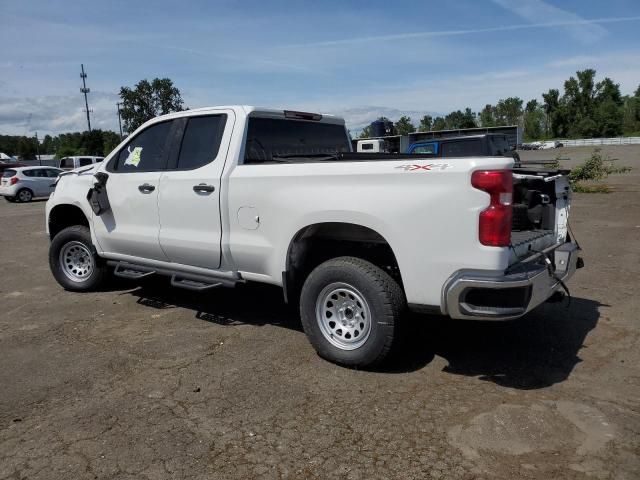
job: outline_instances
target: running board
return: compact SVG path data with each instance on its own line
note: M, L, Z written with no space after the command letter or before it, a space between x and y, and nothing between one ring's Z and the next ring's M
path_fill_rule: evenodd
M139 267L121 263L118 263L114 271L114 275L122 278L131 279L139 279L147 277L153 275L157 271L153 270L144 271L139 269Z
M171 278L171 285L175 287L182 288L189 290L196 291L204 291L215 288L223 286L222 282L207 283L188 279L181 276L173 275Z
M239 277L237 278L219 277L189 273L170 269L151 267L116 261L107 261L107 265L115 267L114 274L119 277L130 279L141 279L155 274L170 277L172 286L188 289L194 291L204 291L219 287L232 287L239 283L244 283L243 279Z

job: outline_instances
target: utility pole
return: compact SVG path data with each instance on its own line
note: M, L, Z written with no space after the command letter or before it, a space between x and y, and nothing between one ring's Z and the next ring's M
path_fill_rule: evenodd
M36 156L38 160L40 166L42 165L41 160L41 158L39 152L39 143L37 131L35 132L36 150Z
M121 104L122 103L118 102L115 104L117 105L117 109L119 126L120 135L121 141L123 138L123 134L121 122L120 106Z
M86 87L86 82L87 74L85 73L83 64L81 64L81 72L80 76L83 82L83 86L80 90L84 95L86 111L88 127L88 131L91 132L90 115L90 111L88 105L88 100L87 95L90 91L90 89Z

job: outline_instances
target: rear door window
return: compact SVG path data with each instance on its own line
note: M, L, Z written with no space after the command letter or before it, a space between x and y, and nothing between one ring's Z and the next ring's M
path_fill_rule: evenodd
M226 121L227 115L213 115L209 116L190 117L187 122L181 144L180 151L178 158L177 169L183 170L194 169L201 167L213 161L216 157L218 153Z
M244 163L251 164L277 161L289 157L301 156L294 158L290 161L304 161L304 155L319 156L324 154L331 155L341 152L350 152L350 144L344 125L317 122L283 119L252 117L249 121L246 143Z
M73 169L74 167L74 162L72 158L63 158L60 162L60 168L67 169Z
M169 145L169 137L172 121L166 121L149 126L126 144L119 153L110 166L110 171L121 172L143 172L164 170L166 166L167 152Z
M482 142L478 139L470 139L468 140L459 140L442 143L441 148L443 158L444 157L459 157L478 156L482 156Z
M80 167L90 165L93 163L91 158L80 158L79 161L79 165Z
M36 174L36 170L23 170L22 173L25 176L29 177L33 177L37 176Z

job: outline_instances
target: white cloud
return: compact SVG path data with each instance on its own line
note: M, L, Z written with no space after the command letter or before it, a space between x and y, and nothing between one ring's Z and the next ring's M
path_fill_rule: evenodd
M362 43L367 43L435 37L448 37L498 32L565 27L577 39L584 42L590 43L601 38L607 32L600 24L629 22L640 21L640 16L620 17L610 17L591 19L584 19L573 14L556 9L563 14L549 15L550 20L542 22L538 21L545 16L541 15L535 17L536 23L515 24L484 28L434 31L412 32L340 39L325 41L286 45L282 47L287 48L343 46ZM497 2L502 0L493 0Z
M22 135L34 135L37 130L40 137L49 134L87 130L86 115L84 111L84 101L80 95L68 96L5 97L0 99L0 130L3 134ZM117 112L115 103L119 100L116 95L98 92L90 94L91 124L93 129L100 129L117 130Z
M493 2L517 16L534 24L538 24L542 19L548 22L563 23L567 31L577 40L583 43L593 43L599 40L606 35L607 31L599 23L611 22L615 20L620 21L626 21L622 18L614 19L603 19L587 20L575 14L561 9L541 0L493 0Z

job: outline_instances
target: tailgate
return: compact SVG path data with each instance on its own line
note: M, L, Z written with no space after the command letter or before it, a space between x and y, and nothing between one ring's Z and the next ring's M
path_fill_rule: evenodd
M527 168L517 168L513 170L514 191L510 265L530 255L566 241L568 229L568 219L570 204L570 191L568 177L568 171L548 170L535 170Z

